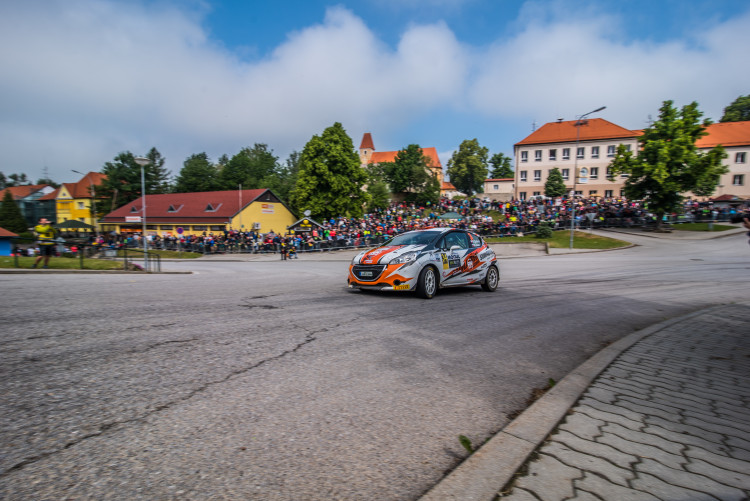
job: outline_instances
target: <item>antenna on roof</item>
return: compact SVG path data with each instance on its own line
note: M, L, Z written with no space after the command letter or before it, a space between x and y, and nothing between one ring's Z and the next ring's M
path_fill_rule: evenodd
M532 132L536 130L536 123L534 120L532 123Z

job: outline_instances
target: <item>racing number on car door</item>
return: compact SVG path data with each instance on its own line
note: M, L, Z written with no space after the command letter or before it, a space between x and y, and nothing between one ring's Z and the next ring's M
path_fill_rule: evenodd
M441 274L445 284L458 284L466 282L466 278L463 272L465 257L469 251L469 240L466 234L461 232L450 232L444 236L439 245L441 251L442 267ZM455 249L451 250L452 246Z

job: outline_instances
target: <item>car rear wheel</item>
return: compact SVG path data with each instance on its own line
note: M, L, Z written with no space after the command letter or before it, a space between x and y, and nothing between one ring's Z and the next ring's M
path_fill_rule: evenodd
M418 280L416 292L418 296L427 299L431 299L435 294L437 290L438 281L435 269L431 266L427 266L420 273Z
M496 266L489 266L485 279L482 284L482 288L486 291L490 292L495 291L498 285L499 281L499 272Z

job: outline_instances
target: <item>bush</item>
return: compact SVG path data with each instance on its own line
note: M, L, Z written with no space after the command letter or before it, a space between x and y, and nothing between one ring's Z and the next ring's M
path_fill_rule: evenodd
M552 237L553 233L551 226L547 223L540 223L536 230L535 237L541 239L547 239Z

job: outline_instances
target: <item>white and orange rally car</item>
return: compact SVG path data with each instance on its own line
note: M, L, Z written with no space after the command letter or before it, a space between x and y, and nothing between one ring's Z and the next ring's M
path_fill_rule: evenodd
M358 254L352 261L349 269L348 284L350 288L381 290L414 291L421 297L429 299L433 297L439 288L469 285L481 285L485 291L495 291L499 282L499 271L495 252L477 235L469 231L451 228L434 228L407 232L394 237L381 246Z

